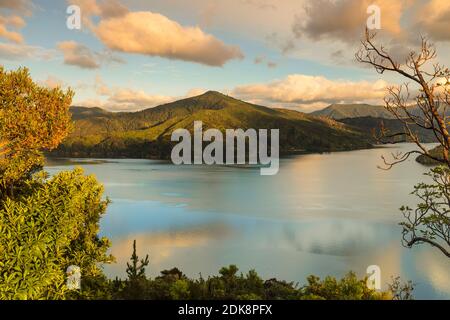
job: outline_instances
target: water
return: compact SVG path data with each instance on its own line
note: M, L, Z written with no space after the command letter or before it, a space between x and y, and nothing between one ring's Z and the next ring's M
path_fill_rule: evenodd
M377 265L381 268L383 284L389 282L392 276L400 275L404 279L416 282L415 298L450 299L450 260L427 245L408 250L401 246L401 229L398 225L402 218L399 207L404 204L415 205L415 198L409 194L414 184L427 178L422 175L428 169L412 159L385 172L376 167L382 164L381 155L387 155L398 150L410 150L413 146L406 144L387 148L327 154L303 155L282 159L278 176L261 176L258 168L244 168L217 166L175 166L166 162L146 160L68 161L52 161L46 169L51 173L70 169L76 162L105 185L106 195L113 201L101 223L101 234L110 238L113 244L111 252L117 259L117 264L104 267L109 276L125 277L126 264L131 254L133 240L137 239L138 255L150 255L149 276L155 276L162 270L177 267L189 276L217 274L220 267L235 263L244 272L254 268L265 278L275 277L303 284L309 274L342 276L351 269L364 277L368 265Z

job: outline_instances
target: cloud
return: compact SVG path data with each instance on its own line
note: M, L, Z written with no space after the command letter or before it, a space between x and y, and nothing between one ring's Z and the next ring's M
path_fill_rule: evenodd
M162 15L150 12L131 12L123 16L110 18L101 21L95 30L96 34L105 45L112 50L124 52L155 56L194 62L212 66L221 66L231 59L243 58L243 55L238 47L228 46L211 35L204 33L199 27L184 27Z
M17 16L11 16L3 17L5 16L0 16L0 37L6 38L8 40L17 43L23 43L23 38L21 34L15 31L12 31L8 30L8 27L18 28L22 28L25 26L25 22L21 17Z
M203 94L208 91L208 89L200 88L191 88L187 93L184 98L186 98L198 96Z
M95 29L95 25L92 21L92 17L97 16L102 18L119 17L129 12L127 8L121 4L118 0L105 0L101 1L89 0L68 0L69 4L76 5L80 7L82 14L82 22L87 28L92 30Z
M141 90L137 90L125 88L119 88L112 91L112 93L109 97L107 103L110 110L138 110L157 106L166 103L174 101L174 98L172 97L160 95L154 95L148 94Z
M323 108L332 103L364 103L379 104L385 96L388 83L382 80L372 82L364 81L330 80L324 77L294 74L288 76L284 79L262 84L254 84L239 86L230 90L225 89L221 91L246 101L271 107L281 107L311 111ZM92 107L97 106L113 111L135 111L153 107L178 100L203 94L208 89L200 88L193 88L184 95L180 96L169 96L153 94L140 90L123 87L111 87L105 84L100 76L97 76L93 87L97 98L75 103L81 106Z
M273 10L277 10L277 6L270 0L242 0L241 2L248 5L253 6L258 9L262 10L266 10L268 9Z
M148 11L131 12L123 5L119 1L69 0L69 3L80 6L83 13L83 22L102 42L109 49L121 52L153 56L199 63L211 66L222 66L230 60L243 58L243 54L238 47L227 45L212 35L205 33L198 27L183 26L161 14ZM97 26L92 20L93 16L100 17Z
M126 15L129 11L128 9L117 0L106 0L101 3L99 9L100 7L100 15L102 18L119 17Z
M107 96L111 94L111 89L107 86L99 75L97 75L95 79L94 86L94 88L97 94L103 96Z
M416 18L417 26L421 29L425 30L428 35L435 41L450 41L450 1L446 0L432 0L422 6L417 12Z
M23 43L23 38L21 34L17 32L12 31L8 31L5 26L0 23L0 37L6 38L8 40L17 43Z
M255 84L240 86L233 90L233 94L240 98L260 103L271 105L275 105L279 104L285 106L287 105L294 106L298 104L312 104L321 105L326 103L353 102L372 101L381 99L385 96L387 83L383 80L379 80L374 82L362 81L330 80L321 76L310 76L298 74L288 75L285 79L275 81L265 84Z
M23 44L24 42L23 36L16 30L11 30L11 28L16 29L20 29L26 26L25 20L20 16L29 16L32 12L33 4L31 0L0 0L0 37L17 44ZM3 47L3 52L5 49Z
M277 67L277 63L273 61L268 60L266 56L262 55L255 57L254 62L256 64L264 64L269 68L273 68Z
M88 69L95 69L101 67L97 60L95 54L87 47L74 41L65 41L58 43L57 48L61 50L64 56L64 63L70 65L77 66L81 68Z
M306 11L306 16L297 16L292 28L293 33L298 38L306 37L316 41L325 39L332 40L340 40L344 42L354 42L359 40L366 26L366 22L369 16L367 9L369 6L374 4L379 6L381 10L381 25L382 31L394 36L399 36L402 31L400 21L405 8L411 1L405 0L394 1L388 0L342 0L338 1L326 0L317 0L309 2L305 9Z
M1 0L0 3L0 9L4 9L12 11L17 12L24 15L30 15L34 6L32 1L30 0Z
M78 43L74 41L66 41L58 43L57 48L63 53L64 59L64 63L68 65L73 65L85 69L96 69L100 67L102 63L112 62L123 63L125 62L123 60L113 55L109 52L99 53L93 51L86 46Z
M101 107L111 111L136 111L157 106L169 102L175 101L177 98L163 95L149 94L142 90L138 90L124 87L111 87L107 85L99 75L97 75L94 82L93 88L98 98L81 101L76 103L78 106L93 107Z
M97 75L94 80L94 84L83 88L83 90L90 88L94 90L96 97L92 99L87 99L75 102L76 106L93 107L100 107L112 111L136 111L154 107L163 104L186 98L200 95L209 90L202 88L194 88L188 91L185 95L179 96L168 96L148 93L143 90L139 90L123 87L116 87L108 86L103 80L101 76Z
M66 85L62 80L56 77L49 75L46 80L42 81L40 81L40 84L49 88L54 89L52 88L62 87Z
M4 43L0 42L0 59L9 60L33 59L40 60L48 60L52 58L55 54L54 50L49 50L41 47L22 44Z

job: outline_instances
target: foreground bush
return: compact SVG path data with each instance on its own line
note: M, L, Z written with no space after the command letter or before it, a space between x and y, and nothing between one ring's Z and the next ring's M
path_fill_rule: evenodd
M413 287L411 283L403 284L397 278L387 291L379 292L369 289L366 284L366 279L358 279L356 275L351 272L339 280L333 277L327 277L322 280L315 276L308 277L307 282L303 287L291 282L282 281L275 279L264 280L252 269L246 274L238 273L238 268L233 265L222 268L217 276L211 276L206 279L201 276L197 279L189 278L176 268L162 271L160 276L152 279L146 277L145 270L149 263L148 256L141 260L136 254L136 244L134 243L132 256L127 268L128 279L124 280L118 279L103 282L102 290L110 290L102 296L113 299L126 300L230 300L362 300L371 300L412 299L412 294ZM83 282L81 292L73 292L73 298L83 298L83 290L93 291L89 282Z
M64 172L57 175L50 180L36 179L26 182L21 195L14 199L8 198L4 201L0 210L0 299L62 299L65 295L66 269L71 265L78 265L82 270L83 275L87 278L100 277L102 273L97 264L112 260L105 254L110 244L106 238L101 239L97 237L99 230L99 219L105 211L107 202L101 199L103 190L93 177L85 177L80 169L70 172Z

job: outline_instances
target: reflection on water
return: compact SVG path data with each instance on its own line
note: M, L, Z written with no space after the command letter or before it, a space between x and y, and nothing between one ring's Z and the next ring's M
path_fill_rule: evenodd
M410 149L410 144L388 148L317 155L303 155L282 160L279 174L275 176L260 176L258 168L250 169L221 166L175 166L161 161L139 160L115 160L104 162L75 162L85 168L86 172L95 174L105 186L107 196L113 201L101 223L102 234L108 236L113 242L112 253L117 259L117 264L104 268L109 275L125 277L125 264L131 254L132 241L136 238L139 255L150 254L150 275L154 276L161 270L177 266L190 276L216 274L220 267L233 263L245 271L254 268L265 278L274 277L302 283L309 274L341 276L351 269L362 276L369 265L377 264L382 268L382 282L388 282L392 276L400 275L417 283L417 298L450 298L450 261L430 247L406 249L400 245L401 229L398 224L402 216L398 209L403 204L415 205L415 198L409 195L414 184L425 179L422 174L427 169L411 160L387 172L376 168L381 162L380 156L400 149ZM47 169L52 173L72 167L74 163L60 161L49 165Z

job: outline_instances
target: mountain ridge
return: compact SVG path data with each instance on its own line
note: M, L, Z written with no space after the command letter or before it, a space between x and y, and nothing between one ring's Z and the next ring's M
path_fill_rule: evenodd
M309 152L322 152L352 150L372 147L366 135L352 127L328 118L311 115L292 110L282 109L274 109L239 100L215 91L209 91L201 95L176 101L140 111L115 113L99 109L89 110L79 107L72 108L75 129L57 150L51 154L58 156L79 157L127 157L150 158L167 158L173 145L170 140L171 132L179 128L185 128L192 131L194 121L202 121L204 130L212 127L223 131L227 129L280 129L280 153Z
M348 118L353 118L368 117L390 119L394 119L394 116L382 106L377 105L363 104L332 104L327 107L323 109L311 112L312 115L323 116L327 116L337 120Z

